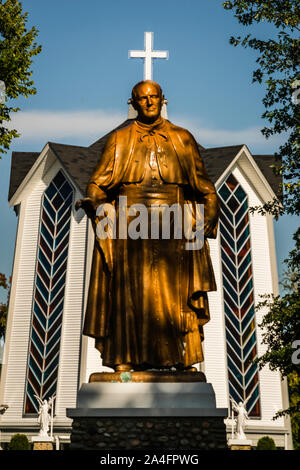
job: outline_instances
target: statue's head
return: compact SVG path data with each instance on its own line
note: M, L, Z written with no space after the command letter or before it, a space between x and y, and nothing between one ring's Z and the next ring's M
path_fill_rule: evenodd
M154 122L160 115L162 106L164 101L164 96L161 89L160 85L153 81L149 80L145 80L138 83L133 87L132 91L132 95L131 102L133 107L138 113L138 120L142 122L150 124Z

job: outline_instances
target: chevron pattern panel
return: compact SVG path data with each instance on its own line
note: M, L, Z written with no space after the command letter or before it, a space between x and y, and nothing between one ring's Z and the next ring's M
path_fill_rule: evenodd
M36 269L30 341L28 359L24 414L33 414L38 412L39 406L34 394L38 396L43 400L52 396L56 391L58 371L65 286L66 282L67 262L73 193L73 189L65 177L62 171L59 171L54 178L44 193L42 203L40 229Z
M237 402L246 402L247 411L249 416L260 417L259 383L258 368L252 361L257 357L257 347L252 268L249 218L247 196L243 189L232 173L223 184L219 191L221 203L220 231L223 289L227 356L229 387L229 394Z

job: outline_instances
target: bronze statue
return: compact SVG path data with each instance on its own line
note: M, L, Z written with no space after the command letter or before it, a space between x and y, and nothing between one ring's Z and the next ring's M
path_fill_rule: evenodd
M100 351L104 365L111 367L118 371L174 368L187 371L193 364L203 361L202 343L203 337L203 325L209 321L208 291L217 290L206 238L216 238L219 209L219 201L213 184L208 177L195 140L188 131L175 125L160 116L164 98L160 87L155 81L141 81L133 88L131 101L138 114L137 118L124 127L110 135L96 168L89 181L85 198L77 202L76 209L82 207L91 219L95 230L99 219L96 214L97 207L104 203L111 203L117 212L117 223L122 218L119 209L119 196L126 196L128 207L134 204L144 204L149 214L163 203L169 206L200 203L204 205L204 230L205 240L201 250L185 250L185 240L171 235L169 239L144 237L136 239L115 237L103 239L96 236L89 290L88 301L83 333L95 338L95 346ZM127 222L131 221L133 216L126 212Z

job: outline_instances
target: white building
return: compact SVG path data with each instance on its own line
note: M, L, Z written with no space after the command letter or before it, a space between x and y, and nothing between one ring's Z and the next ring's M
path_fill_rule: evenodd
M86 302L94 239L92 227L82 210L75 212L74 203L84 196L86 185L107 139L107 134L89 147L47 143L41 153L13 152L9 196L9 202L16 212L18 220L7 329L0 388L0 403L9 407L0 417L1 442L7 442L15 432L25 433L30 437L38 433L36 394L44 399L56 394L54 434L66 437L70 434L71 420L66 417L66 408L75 407L77 391L81 384L88 381L91 373L103 370L98 352L94 347L93 340L81 335ZM210 241L211 253L218 289L209 295L211 320L205 327L204 355L205 363L201 366L215 390L218 407L229 407L229 395L237 401L248 399L247 408L250 418L245 433L255 444L260 437L267 435L273 437L278 447L291 448L291 432L289 418L272 419L275 413L288 406L287 386L278 373L265 368L260 372L251 360L264 352L259 325L264 312L253 310L261 294L278 292L277 270L272 216L249 215L248 208L271 200L279 184L270 167L273 162L272 155L252 155L245 145L207 149L199 146L208 172L216 187L223 202L218 239ZM228 438L232 429L228 423Z

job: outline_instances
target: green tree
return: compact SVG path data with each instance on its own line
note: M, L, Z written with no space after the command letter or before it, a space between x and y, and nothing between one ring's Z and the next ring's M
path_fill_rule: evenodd
M268 121L269 125L263 128L261 132L267 138L274 134L287 133L287 139L276 154L276 162L274 166L274 171L282 176L282 183L276 198L258 209L262 213L269 212L278 217L283 211L290 214L300 214L300 193L299 189L300 161L299 151L300 147L300 99L300 92L293 87L300 88L300 71L299 66L300 42L297 37L300 23L300 10L298 0L236 0L223 2L223 7L227 10L232 10L239 23L247 27L257 23L269 22L274 28L274 36L267 40L252 37L250 33L243 37L230 37L230 43L235 46L249 47L259 53L256 62L258 66L253 72L252 82L265 83L266 93L263 99L265 110L262 117Z
M16 99L20 96L28 97L35 94L36 90L33 86L31 66L33 57L41 52L41 46L34 42L39 30L33 27L27 31L26 26L28 18L28 13L23 13L21 1L13 0L0 0L0 82L4 82L6 95L7 99ZM0 90L0 132L0 160L2 154L7 153L13 138L19 137L19 132L15 129L8 129L6 126L11 119L11 114L20 110L20 108L15 106L9 106ZM0 338L4 336L7 312L7 304L0 303ZM0 273L0 285L4 287L2 280L5 279L5 275Z
M258 440L256 450L275 450L277 449L275 443L273 439L267 436L264 436Z
M10 441L8 446L8 450L30 450L31 447L29 442L27 436L23 434L17 434L13 435Z
M299 409L300 393L300 377L299 373L295 372L288 375L289 394L290 404L293 411L290 412L294 449L296 450L300 450L300 413Z
M8 99L15 99L21 96L27 97L36 93L36 89L33 86L31 66L33 57L41 52L41 46L34 42L38 32L37 28L26 29L28 14L23 12L21 2L14 0L0 0L0 80L5 83L6 95ZM9 129L5 126L11 119L11 114L20 110L20 108L0 102L0 155L7 152L11 143L12 139L19 136L17 129Z
M247 27L257 23L268 23L273 26L273 36L267 39L254 38L250 33L243 37L230 37L230 43L235 46L240 45L245 48L250 48L257 52L257 67L253 72L252 81L265 85L266 91L263 101L265 111L262 116L269 123L261 131L266 138L276 134L286 133L287 139L275 155L274 172L282 177L282 182L278 190L277 197L262 206L251 208L263 214L270 213L277 218L283 213L300 215L300 193L299 189L300 161L300 72L299 64L300 50L300 42L298 36L300 21L300 10L298 0L234 0L223 2L223 7L233 12L239 23ZM267 311L260 326L263 328L263 343L267 345L266 353L257 360L260 367L267 365L273 370L278 370L288 379L290 400L289 408L276 414L274 418L287 414L291 416L295 449L300 447L299 433L300 425L300 366L293 360L296 342L300 340L300 302L299 298L300 274L300 229L293 235L296 245L286 261L288 270L284 281L285 292L284 296L264 295L257 308L265 307Z

